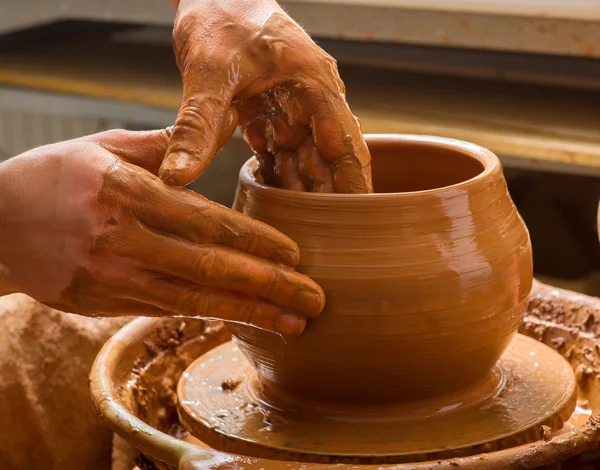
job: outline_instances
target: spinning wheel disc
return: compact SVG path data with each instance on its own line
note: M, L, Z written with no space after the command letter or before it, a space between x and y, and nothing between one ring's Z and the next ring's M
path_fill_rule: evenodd
M487 379L468 390L420 401L364 404L300 402L284 396L277 396L277 406L264 397L255 370L233 343L225 343L197 359L182 376L178 385L178 409L182 423L192 435L216 449L249 456L312 462L346 462L379 463L414 461L463 456L515 446L539 439L550 430L560 429L575 408L576 384L572 368L562 356L543 344L525 336L517 335Z

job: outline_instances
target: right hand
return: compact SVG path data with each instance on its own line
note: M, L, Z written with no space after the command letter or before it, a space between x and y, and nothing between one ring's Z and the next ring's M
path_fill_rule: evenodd
M160 173L162 180L171 185L185 185L196 179L230 138L239 122L245 138L255 152L264 181L270 185L292 190L317 192L372 193L370 154L357 119L352 113L346 100L345 87L339 75L335 60L319 47L299 25L288 16L274 0L174 0L177 12L173 35L173 45L183 84L182 102Z
M0 165L0 280L3 276L4 292L22 292L49 306L65 311L94 316L115 316L119 315L207 317L250 324L285 335L296 336L302 332L307 318L319 315L324 305L324 294L315 282L291 269L299 262L299 250L294 242L271 227L212 202L186 189L166 186L156 176L170 138L170 131L153 132L112 131L35 149Z

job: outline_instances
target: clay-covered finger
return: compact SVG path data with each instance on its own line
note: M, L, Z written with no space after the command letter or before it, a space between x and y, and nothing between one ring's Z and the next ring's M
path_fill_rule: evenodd
M263 117L258 117L242 126L242 130L244 139L250 146L258 160L260 172L264 183L272 186L276 185L274 169L275 162L274 157L268 150L269 146L267 142L266 131L266 119Z
M267 141L266 128L267 125L266 118L262 116L258 116L251 120L241 125L242 133L243 138L250 146L255 153L263 153L268 151L269 145Z
M275 163L274 167L275 177L278 187L285 189L299 191L306 191L306 188L299 177L297 155L294 151L286 151L279 152L275 157Z
M257 158L262 179L265 184L275 186L276 182L274 174L274 158L269 149L272 145L272 137L267 134L267 118L271 105L268 100L268 95L261 94L246 100L242 100L235 103L239 116L239 122L244 140L248 143Z
M140 167L156 175L165 155L172 131L171 128L146 131L132 131L120 129L114 129L87 136L80 138L82 140L94 142L121 159Z
M287 336L299 336L303 331L306 324L306 317L298 313L284 308L259 298L232 291L227 291L212 287L200 286L156 273L146 272L128 279L128 284L123 287L122 297L152 305L164 311L168 311L175 315L213 319L242 323L278 333Z
M303 95L300 90L296 90L294 98L290 103L295 103L302 97L302 108L289 107L288 113L294 114L294 118L300 120L309 120L315 144L320 155L329 167L335 192L342 193L367 193L372 192L370 154L361 132L359 121L351 112L345 98L343 85L339 79L335 77L333 81L328 85L321 81L308 82L303 84ZM296 115L300 110L302 115Z
M291 123L289 117L286 113L282 112L268 118L272 129L272 138L277 148L294 149L298 148L310 133L310 128L298 122Z
M328 193L333 192L333 185L329 166L324 162L315 146L313 138L308 137L298 150L298 163L299 175L302 180L309 191L314 192L324 192Z
M213 158L223 145L223 141L228 139L227 135L230 131L231 123L235 118L230 110L231 98L227 93L222 93L221 88L226 79L219 72L215 71L213 76L203 81L202 77L184 78L184 89L182 101L174 126L167 151L159 172L161 178L166 184L183 186L192 182L206 169Z
M137 248L134 255L145 269L158 272L199 285L215 287L263 298L286 308L298 311L309 317L317 316L324 307L325 297L321 288L311 279L291 269L233 249L210 245L199 246L156 233L149 230L143 243Z
M255 156L258 162L259 166L260 174L257 175L258 180L261 184L265 184L273 187L277 186L277 182L275 176L275 157L271 153L267 152L261 153L255 153Z
M227 112L225 118L221 132L218 142L217 149L217 153L221 151L227 144L231 139L237 128L239 120L239 116L235 107L230 107Z
M328 163L335 192L342 193L372 193L370 157L369 151L354 117L345 106L341 106L338 116L346 115L346 118L338 121L330 118L332 110L314 113L312 126L315 143L321 157ZM322 103L323 107L327 108L331 107L331 103Z
M141 223L173 237L178 237L193 243L202 244L213 244L229 247L293 267L299 263L299 247L291 239L272 227L233 210L210 201L195 192L182 188L173 188L157 183L152 186L152 191L146 191L146 197L135 202L134 210L136 216Z
M311 128L316 147L322 159L328 167L332 179L333 191L343 193L361 193L372 192L370 165L370 154L362 136L359 122L352 114L346 102L343 84L337 75L337 70L332 63L332 70L327 72L323 76L304 81L280 99L282 107L292 122L303 123Z

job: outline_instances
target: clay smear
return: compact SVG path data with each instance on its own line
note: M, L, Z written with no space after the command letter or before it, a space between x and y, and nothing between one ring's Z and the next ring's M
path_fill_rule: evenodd
M178 420L174 387L184 370L195 359L227 340L226 331L201 321L188 321L139 319L127 327L106 345L92 373L92 389L97 407L112 428L142 451L141 464L149 466L144 468L162 468L157 459L182 469L203 469L209 460L214 468L237 468L245 470L304 468L308 470L329 470L331 465L254 459L210 450L187 442L196 442L182 429ZM535 283L522 331L538 339L569 357L573 369L591 370L591 374L577 373L579 401L588 400L588 407L595 410L600 404L600 382L594 378L600 370L597 342L594 332L600 321L600 305L599 300ZM472 457L456 458L420 463L400 464L352 465L353 470L393 469L398 470L460 469L465 470L512 470L516 460L523 469L553 469L560 464L566 468L597 468L598 460L594 455L600 435L598 416L594 415L584 426L554 437L549 434L534 443L501 451L479 454Z

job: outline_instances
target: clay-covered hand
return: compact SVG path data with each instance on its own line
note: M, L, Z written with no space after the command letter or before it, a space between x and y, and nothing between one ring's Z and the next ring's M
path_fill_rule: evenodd
M294 242L271 227L210 201L186 189L167 186L156 176L171 133L165 130L145 132L111 131L35 149L0 164L0 295L12 292L22 292L49 306L65 311L95 316L133 315L154 316L170 315L199 316L247 323L294 337L303 331L306 318L318 315L324 306L324 294L315 282L293 270L299 259L298 247Z
M166 157L160 171L161 178L169 184L180 185L188 184L200 175L231 136L239 122L245 138L257 156L264 181L270 185L302 191L355 193L372 192L369 152L362 135L358 119L353 116L346 101L344 85L339 76L335 60L316 45L301 27L295 22L272 0L242 0L230 1L208 0L172 0L178 8L173 37L174 48L183 81L183 98Z

